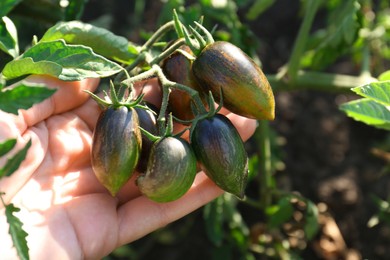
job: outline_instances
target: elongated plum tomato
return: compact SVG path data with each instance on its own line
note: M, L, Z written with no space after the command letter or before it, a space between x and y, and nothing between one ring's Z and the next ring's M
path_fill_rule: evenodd
M139 176L136 182L141 192L150 199L157 202L167 202L175 200L184 195L190 188L194 180L196 173L196 157L190 145L185 140L175 137L163 137L155 142L152 148L149 159L146 173Z
M222 189L235 195L240 198L244 198L244 192L247 181L248 169L248 157L243 142L236 129L227 117L221 114L217 114L212 117L203 119L197 122L191 137L191 143L197 158L200 163L201 167L208 177L212 180Z
M99 117L94 131L92 143L91 157L92 167L97 178L109 191L114 197L120 189L129 179L132 175L136 167L141 151L141 146L142 142L138 116L134 109L122 106L118 108L109 108L103 111Z
M249 118L273 120L275 115L275 103L272 89L267 79L261 69L256 65L254 61L239 48L228 42L218 41L206 46L199 55L192 65L193 73L200 86L207 92L211 91L217 103L220 99L221 88L223 95L223 105L231 111L238 114Z
M185 85L191 88L200 92L202 90L195 79L192 73L191 66L192 68L192 62L182 54L179 52L175 52L170 56L163 61L162 68L164 73L169 80ZM190 120L194 118L194 116L191 107L191 99L190 95L186 92L178 89L172 89L169 98L168 107L174 116L180 119L185 120ZM191 50L187 45L184 45L179 48L191 54L193 54ZM203 93L200 93L201 97L203 96Z

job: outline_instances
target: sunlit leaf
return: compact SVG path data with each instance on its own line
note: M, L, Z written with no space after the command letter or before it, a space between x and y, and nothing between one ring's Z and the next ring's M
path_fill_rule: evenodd
M8 54L14 58L19 55L18 39L17 34L17 30L14 24L9 18L4 16L0 20L0 50Z
M18 151L13 157L9 158L3 168L0 169L0 177L7 176L9 176L18 169L20 165L25 158L27 154L28 149L31 147L31 140L29 140L29 141L25 146L25 147Z
M43 42L62 39L71 44L78 44L91 47L94 52L108 58L123 62L130 62L135 59L138 54L136 46L128 41L126 38L114 34L106 29L78 21L70 21L68 22L60 22L48 29L40 41Z
M15 247L17 252L20 259L23 260L29 259L29 251L26 238L28 234L23 230L23 224L19 219L19 218L14 215L14 213L20 211L20 209L16 207L11 203L11 204L6 205L5 210L6 218L9 225L9 233L11 236L13 243L14 247Z
M38 103L51 96L57 89L51 89L47 88L42 85L33 84L29 83L28 85L23 82L13 88L7 89L3 89L0 93L0 110L10 113L17 114L19 109L27 109L36 103Z
M3 76L7 79L11 79L30 74L44 74L54 76L62 80L70 81L81 80L86 78L107 77L117 73L122 69L119 65L95 53L88 47L80 45L68 45L62 40L55 40L57 41L44 42L40 42L29 49L20 57L6 64L3 70Z
M381 81L390 81L390 70L386 71L382 73L378 76L378 80Z
M328 23L326 28L316 31L312 36L310 40L317 44L317 47L312 47L311 52L305 53L305 62L307 65L310 61L310 67L318 69L324 68L333 62L339 57L349 52L358 38L358 34L360 26L358 13L360 10L360 3L356 0L349 0L345 1L338 1L333 9L329 11Z
M390 114L389 107L383 106L383 105L368 98L363 98L361 99L355 100L341 105L340 108L342 110L349 116L356 120L375 127L383 129L390 130Z
M364 97L369 98L385 106L390 106L390 81L384 81L380 82L375 82L362 86L353 88L352 90L359 95L363 96Z
M2 156L6 154L7 153L12 150L12 149L15 145L16 143L16 139L8 139L0 143L0 156Z

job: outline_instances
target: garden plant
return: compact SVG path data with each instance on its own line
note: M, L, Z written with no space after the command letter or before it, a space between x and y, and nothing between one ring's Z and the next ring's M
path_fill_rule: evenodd
M224 193L197 211L132 243L119 248L107 255L105 259L145 259L163 255L168 259L198 258L219 259L302 259L306 257L322 259L345 259L349 257L378 258L385 256L387 251L370 252L349 250L342 240L342 249L324 245L326 235L330 240L343 237L337 233L327 234L327 228L331 220L331 206L300 190L284 186L280 173L286 171L284 147L278 125L283 109L278 108L278 102L291 93L316 93L341 97L334 108L354 125L361 125L386 137L390 128L390 4L384 0L303 0L299 1L267 0L214 1L208 0L123 1L47 0L0 0L0 113L15 116L51 97L57 90L42 83L23 81L30 76L43 75L70 82L94 78L100 78L100 87L95 91L84 91L96 105L100 115L94 126L89 160L96 178L104 191L114 198L131 184L152 202L163 204L180 200L191 188L198 172L202 170ZM22 148L15 138L0 140L0 211L5 217L13 244L20 259L29 259L28 235L18 217L19 205L15 205L1 187L23 162L31 145L31 139ZM290 5L294 6L297 23L291 46L282 45L286 53L284 62L268 62L267 46L285 43L267 42L261 30L273 24L259 24L270 18L269 13L281 13ZM389 195L370 190L373 213L366 221L369 228L390 223ZM246 143L230 119L225 115L227 111L257 121L257 130ZM380 160L382 181L388 183L389 145L384 137L375 144L374 153ZM161 99L157 103L149 102L142 91L149 80L155 80ZM338 72L337 67L345 61L353 73ZM282 34L287 31L279 28L275 34ZM303 135L296 142L306 142ZM7 125L0 118L0 127ZM35 18L36 26L30 25Z

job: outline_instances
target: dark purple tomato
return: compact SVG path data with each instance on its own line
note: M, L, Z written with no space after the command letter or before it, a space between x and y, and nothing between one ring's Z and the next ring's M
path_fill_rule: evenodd
M138 116L134 109L122 106L118 108L108 108L101 113L98 119L93 135L91 151L91 159L92 167L97 178L109 191L114 197L122 186L129 180L133 173L140 157L142 140L141 139Z
M191 137L191 145L200 164L202 169L210 179L214 181L220 188L235 195L240 198L244 198L244 190L247 182L248 170L248 157L242 140L236 129L227 117L221 114L217 114L212 117L206 118L199 121L194 128Z

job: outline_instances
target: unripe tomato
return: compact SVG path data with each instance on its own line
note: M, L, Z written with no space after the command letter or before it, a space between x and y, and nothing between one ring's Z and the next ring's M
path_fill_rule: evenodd
M222 88L223 100L223 105L231 111L240 115L250 118L273 120L274 116L275 103L273 93L270 84L261 69L257 66L253 60L240 49L229 42L218 41L206 46L201 52L193 63L192 67L193 73L200 86L207 92L211 91L217 102L220 100L220 93Z
M198 121L192 132L191 141L191 145L200 164L207 176L217 184L220 188L241 198L244 196L244 190L246 185L248 172L248 157L242 140L236 129L227 117L221 114L217 114L212 117L206 118Z
M139 176L136 182L142 194L157 202L167 202L175 200L184 195L190 188L194 180L196 173L196 157L191 147L184 139L173 137L163 137L154 143L150 155L147 167L146 173Z
M115 196L120 189L129 179L132 175L138 162L141 151L141 145L142 143L138 117L134 109L122 106L118 108L108 108L101 113L98 119L93 135L91 155L91 161L94 172L98 180L108 189L112 196Z

